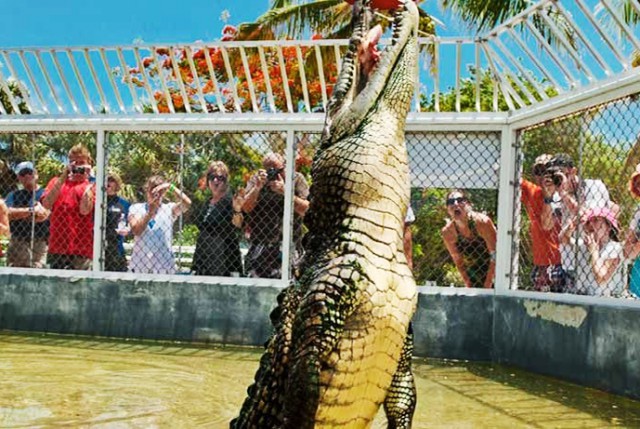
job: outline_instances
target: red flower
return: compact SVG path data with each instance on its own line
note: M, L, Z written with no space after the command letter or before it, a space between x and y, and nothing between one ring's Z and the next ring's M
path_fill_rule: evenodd
M239 32L238 31L237 27L228 24L223 27L222 32L223 35L235 35Z

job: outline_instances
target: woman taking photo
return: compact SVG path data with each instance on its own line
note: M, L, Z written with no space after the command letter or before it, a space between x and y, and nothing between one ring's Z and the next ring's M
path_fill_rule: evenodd
M148 178L144 188L147 202L134 204L129 209L129 223L135 239L130 262L129 270L138 273L150 273L173 274L177 271L172 248L173 232L173 224L180 215L187 211L191 204L190 198L171 183L165 181L163 177L155 175ZM177 202L163 202L164 198L177 200Z
M221 161L215 161L210 164L206 174L207 187L211 192L211 197L197 216L195 222L200 232L197 240L192 269L195 275L220 276L241 276L243 272L239 243L239 235L243 222L243 214L241 210L244 200L244 189L239 190L237 194L232 197L228 185L229 174L228 167Z

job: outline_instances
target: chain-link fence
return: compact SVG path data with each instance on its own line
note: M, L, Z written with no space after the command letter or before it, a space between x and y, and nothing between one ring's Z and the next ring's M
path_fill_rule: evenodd
M106 134L104 166L95 164L97 135L90 133L4 134L0 136L3 159L0 186L7 205L11 234L2 244L7 251L1 261L7 266L65 269L90 269L96 266L105 271L127 271L136 273L187 274L214 276L246 276L262 278L281 278L284 204L286 132L220 133L189 133L115 132ZM303 232L302 220L308 205L308 177L316 136L299 134L297 142L292 221L291 267L300 255ZM94 219L101 219L96 237L101 237L101 246L94 246ZM103 183L102 192L97 192L96 183ZM101 210L101 216L95 217L95 209Z
M303 249L311 163L320 137L317 133L294 132L292 152L288 152L286 131L168 133L150 132L107 132L104 144L104 166L97 162L97 133L0 133L0 190L7 206L8 222L0 215L1 264L8 266L222 276L282 278L283 257L287 267L294 269ZM638 101L631 97L519 131L518 188L516 194L514 283L519 289L611 296L634 296L637 286L636 258L640 250L636 233L640 213L634 201L640 193L640 149L636 148ZM418 285L492 287L495 262L500 144L500 132L411 132L406 135L411 171L411 212L406 216L412 239L413 269ZM286 153L294 153L289 236L285 227ZM12 234L3 233L3 224L8 223ZM290 246L282 246L285 236L292 238Z
M2 264L17 267L90 269L93 252L93 199L94 165L96 142L96 133L41 133L37 134L0 134L0 150L2 154L0 177L0 191L5 200L7 216L10 226L10 239L5 235L2 242L4 256Z
M520 173L515 183L520 183L517 195L515 230L519 231L519 248L514 258L514 270L519 274L513 284L522 289L598 296L637 297L640 292L640 263L636 258L640 251L638 223L640 212L637 206L637 199L640 195L640 147L639 143L640 127L637 121L640 105L636 97L628 97L523 130L519 133Z
M500 134L490 132L438 133L407 133L406 137L411 173L411 206L415 219L409 214L413 236L413 270L418 285L448 286L493 287L495 264L498 184L500 145Z

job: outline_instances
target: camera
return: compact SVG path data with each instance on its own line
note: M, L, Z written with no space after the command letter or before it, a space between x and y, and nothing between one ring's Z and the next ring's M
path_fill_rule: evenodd
M552 166L548 167L545 173L545 177L550 177L553 183L556 187L559 187L562 183L564 179L564 176L562 171L560 167L556 166Z
M273 181L277 179L279 175L282 171L282 169L272 167L272 168L267 169L267 180L269 181Z
M71 171L74 174L84 174L89 171L89 169L88 167L78 166L72 166Z

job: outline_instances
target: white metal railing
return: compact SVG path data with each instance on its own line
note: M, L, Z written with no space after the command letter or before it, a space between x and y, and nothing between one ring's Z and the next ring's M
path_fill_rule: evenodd
M116 46L28 48L0 49L0 93L5 93L7 102L0 104L0 115L17 115L77 116L179 113L193 114L236 113L303 113L324 112L348 42L344 40L280 40L276 41L234 41L207 43ZM483 36L475 38L420 38L420 71L413 111L443 112L517 110L545 101L551 97L631 69L635 52L640 51L638 28L628 25L609 1L588 0L542 0ZM487 78L492 88L489 103L482 95ZM640 3L631 0L629 6L640 15ZM597 15L594 11L596 3L602 4ZM603 18L608 18L609 24L603 25Z

